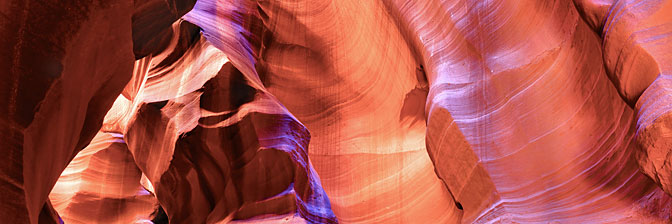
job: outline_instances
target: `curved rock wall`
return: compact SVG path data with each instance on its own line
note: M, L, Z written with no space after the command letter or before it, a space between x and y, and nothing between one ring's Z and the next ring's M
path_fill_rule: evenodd
M99 129L106 112L131 76L133 67L133 54L131 28L132 4L128 1L49 1L39 2L15 0L0 2L0 33L1 37L0 46L0 96L2 104L0 111L0 144L5 157L0 170L0 219L9 223L51 223L59 221L47 199L48 195L61 173L77 153L89 143Z
M2 67L8 75L2 76L1 144L8 157L0 172L0 218L12 223L104 223L486 223L593 222L602 223L672 223L672 182L669 152L672 148L672 90L669 62L672 0L612 0L486 1L470 0L289 1L229 0L104 2L90 1L42 4L15 0L1 4Z

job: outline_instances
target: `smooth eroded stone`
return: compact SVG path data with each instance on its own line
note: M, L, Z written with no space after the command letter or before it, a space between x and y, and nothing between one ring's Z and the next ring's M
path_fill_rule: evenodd
M131 24L132 3L127 1L48 1L38 2L17 0L0 3L0 36L0 69L3 73L0 79L0 123L2 151L8 156L0 171L0 202L0 219L9 223L39 223L59 222L51 206L47 197L59 176L78 151L85 147L100 127L106 113L131 76L133 67Z

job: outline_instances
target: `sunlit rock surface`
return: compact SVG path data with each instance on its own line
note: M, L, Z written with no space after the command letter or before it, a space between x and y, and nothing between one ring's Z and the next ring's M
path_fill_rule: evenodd
M50 194L51 203L58 212L65 223L131 223L145 219L149 219L157 204L156 199L141 184L142 172L137 167L121 135L117 133L99 132L87 147L80 151L63 172Z
M616 1L612 7L613 12L607 17L603 31L605 52L604 57L609 76L625 100L634 105L637 113L636 119L636 140L640 148L637 154L637 158L643 172L661 186L668 194L672 194L672 53L672 15L672 1Z
M0 4L2 76L1 144L7 157L0 174L0 218L10 223L217 223L672 223L672 64L672 0L616 0L482 1L478 0L268 1L229 0L37 3L16 0Z

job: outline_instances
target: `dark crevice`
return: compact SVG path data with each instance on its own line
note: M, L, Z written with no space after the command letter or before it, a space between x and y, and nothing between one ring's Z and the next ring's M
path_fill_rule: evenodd
M167 214L165 212L163 208L159 205L157 209L150 215L153 217L151 221L155 224L167 224L169 223Z
M455 201L456 207L461 210L463 210L463 207L460 202Z
M157 102L149 103L147 104L150 106L156 107L155 108L160 110L161 109L165 106L167 105L168 101L169 100L166 100Z

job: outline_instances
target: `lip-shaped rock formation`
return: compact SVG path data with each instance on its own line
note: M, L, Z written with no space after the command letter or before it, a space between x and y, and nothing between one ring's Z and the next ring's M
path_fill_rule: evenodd
M672 223L672 0L551 0L547 1L413 0L332 1L316 0L265 0L77 1L71 2L13 0L0 4L0 67L5 75L0 76L0 144L6 157L0 169L0 219L9 223L494 223Z

